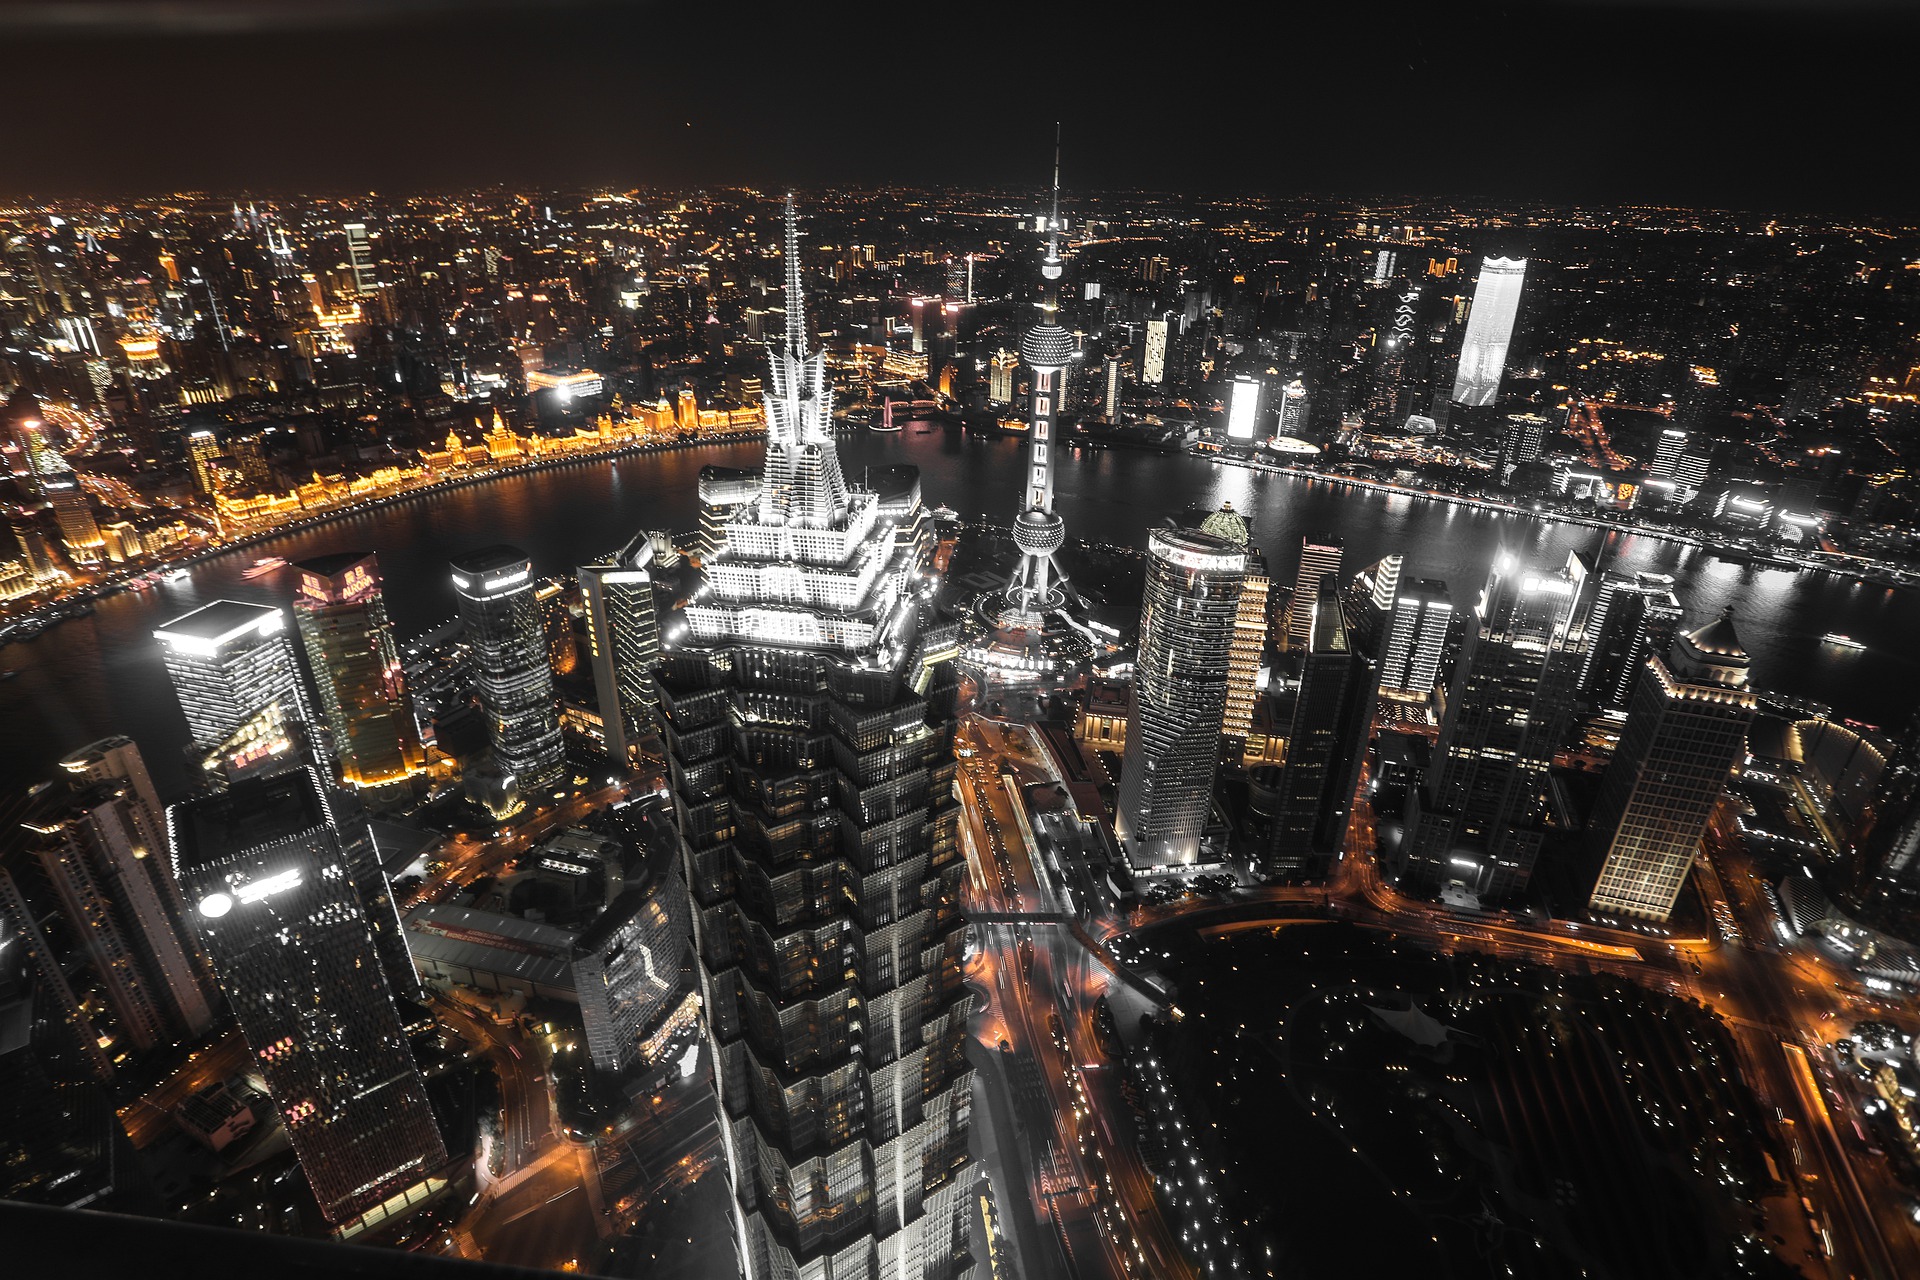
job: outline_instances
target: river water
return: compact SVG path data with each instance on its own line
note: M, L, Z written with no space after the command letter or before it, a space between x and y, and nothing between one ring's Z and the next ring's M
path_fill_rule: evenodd
M451 555L493 542L512 542L531 553L537 574L558 573L621 544L639 528L693 529L697 524L696 476L702 465L757 466L760 445L743 443L583 462L397 503L204 562L184 581L102 600L93 616L60 624L38 639L0 649L0 667L21 673L0 684L0 785L8 792L42 779L64 752L112 732L127 733L140 743L163 793L183 785L185 728L150 632L170 619L220 597L285 605L292 594L286 571L249 580L241 575L259 556L303 557L367 547L379 552L390 610L403 640L453 615L455 605L446 567ZM1194 506L1232 505L1249 514L1276 579L1290 584L1302 534L1332 530L1345 536L1347 574L1391 552L1406 554L1406 576L1447 580L1458 605L1470 605L1493 557L1503 548L1548 563L1573 550L1598 551L1607 535L1597 530L1482 512L1416 497L1358 491L1308 479L1256 472L1191 456L1098 450L1063 454L1055 500L1071 536L1139 545L1149 525ZM1897 728L1920 699L1920 595L1827 576L1724 563L1703 551L1650 538L1615 535L1607 548L1607 567L1672 573L1690 622L1707 620L1731 603L1762 687L1827 703L1843 716ZM1009 519L1019 490L1024 442L1012 438L978 439L909 424L900 434L863 434L843 441L840 453L851 478L865 465L916 464L929 505L947 504L967 518ZM1848 633L1868 648L1842 651L1820 640L1828 632Z

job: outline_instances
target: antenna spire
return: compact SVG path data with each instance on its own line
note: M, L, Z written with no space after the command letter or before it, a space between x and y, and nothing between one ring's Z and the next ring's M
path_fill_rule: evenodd
M1056 142L1053 173L1051 213L1048 222L1048 242L1047 253L1042 266L1042 276L1050 282L1059 279L1063 270L1058 248L1060 223L1059 214L1061 132L1060 121L1056 121Z
M794 359L805 358L806 328L802 287L797 218L793 194L789 192L786 199L785 210L784 252L786 271L786 306L787 346Z

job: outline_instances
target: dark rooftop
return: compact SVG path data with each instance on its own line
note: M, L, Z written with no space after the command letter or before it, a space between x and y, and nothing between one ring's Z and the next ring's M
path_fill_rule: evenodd
M457 555L451 562L453 569L464 573L478 575L528 563L530 558L526 552L517 547L507 544L498 544Z
M315 775L308 769L237 782L229 791L184 802L170 809L179 843L178 856L181 866L209 864L327 823Z
M361 550L340 552L291 562L293 568L322 577L331 578L364 561L374 557L375 552Z

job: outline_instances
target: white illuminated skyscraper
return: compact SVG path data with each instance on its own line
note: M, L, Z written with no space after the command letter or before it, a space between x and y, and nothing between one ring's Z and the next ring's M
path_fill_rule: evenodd
M196 749L207 754L233 745L234 735L251 726L259 731L245 751L276 752L284 748L283 732L293 725L318 723L299 667L293 635L284 610L222 599L168 623L154 632Z
M1250 441L1255 437L1263 388L1259 379L1243 375L1235 378L1232 384L1228 413L1227 434L1231 441Z
M1343 538L1338 534L1307 534L1303 539L1292 600L1289 608L1288 641L1290 646L1298 647L1306 645L1311 635L1312 613L1322 578L1340 574L1344 544Z
M1485 258L1477 281L1451 399L1460 405L1481 406L1493 404L1498 394L1520 301L1527 259Z
M567 765L553 678L534 592L530 559L513 546L499 545L464 554L452 561L452 577L466 638L474 653L475 686L490 729L490 744L497 767L514 782L523 799L550 792L567 779Z
M1134 691L1116 813L1116 832L1125 855L1137 870L1172 870L1198 862L1202 833L1208 818L1228 694L1238 609L1250 560L1245 546L1196 530L1162 529L1151 531Z
M1169 337L1169 321L1164 317L1147 320L1145 327L1145 343L1142 361L1141 382L1146 385L1158 385L1164 380L1165 366Z
M577 574L587 617L588 646L608 756L619 768L629 765L635 738L652 719L656 701L653 669L661 654L652 575L654 552L651 536L643 533L607 561L581 567Z
M371 293L377 286L377 279L367 229L364 223L354 222L344 226L351 268L356 290L362 293Z
M1434 580L1419 580L1400 585L1392 606L1383 655L1380 683L1381 693L1423 699L1430 696L1437 681L1454 609L1446 582Z

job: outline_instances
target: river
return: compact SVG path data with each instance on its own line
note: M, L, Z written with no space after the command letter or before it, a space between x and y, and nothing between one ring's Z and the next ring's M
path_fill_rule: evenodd
M446 566L452 554L493 542L513 542L531 553L537 573L557 573L619 545L639 528L693 529L697 524L696 476L702 465L756 466L762 447L752 442L629 456L528 473L388 505L203 562L183 581L100 600L96 613L0 651L0 667L21 673L0 683L0 776L9 791L44 778L61 754L112 732L137 739L163 792L183 786L185 728L150 632L172 618L220 597L285 605L293 589L287 572L246 580L241 574L260 556L304 557L366 547L379 552L390 610L403 639L452 616L455 606ZM1477 511L1430 499L1364 492L1306 479L1220 465L1201 457L1095 450L1063 454L1055 499L1071 536L1138 545L1148 525L1193 506L1228 502L1253 516L1255 534L1279 582L1290 583L1303 533L1332 530L1345 536L1347 574L1393 551L1407 555L1406 575L1446 580L1460 606L1469 605L1498 550L1558 561L1570 550L1597 551L1606 535L1589 528ZM1898 728L1920 697L1913 636L1920 635L1920 595L1821 575L1730 564L1694 548L1645 537L1614 535L1607 567L1672 573L1690 622L1707 620L1731 604L1762 687L1830 704L1840 715ZM864 465L916 464L929 505L945 503L967 518L1009 519L1018 493L1024 441L974 438L908 425L903 433L857 435L840 446L850 478ZM1868 647L1849 652L1820 641L1827 632L1847 633Z

